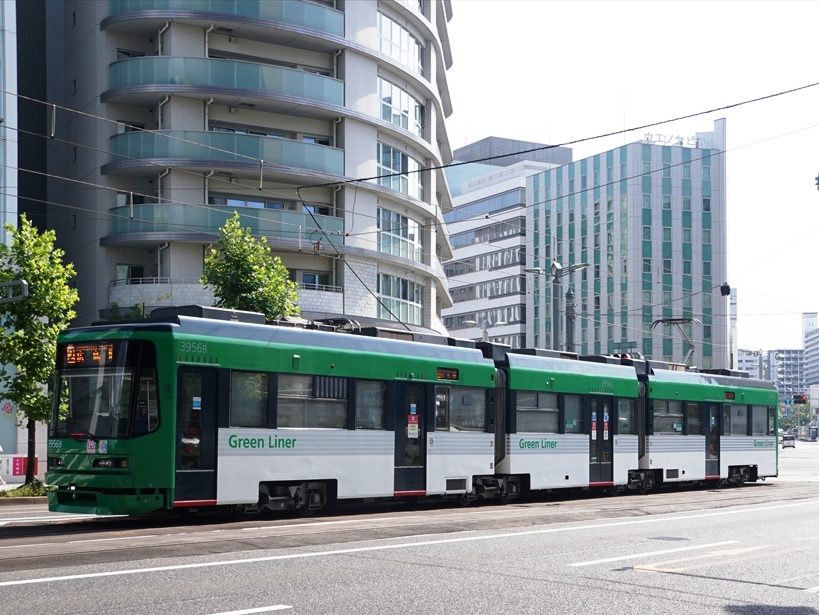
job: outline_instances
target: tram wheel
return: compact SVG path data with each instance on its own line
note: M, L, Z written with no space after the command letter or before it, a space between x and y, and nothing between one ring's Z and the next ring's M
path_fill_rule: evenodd
M463 507L467 507L471 505L475 498L471 498L466 495L457 495L455 500L459 506Z
M259 513L259 509L257 505L240 504L230 507L228 515L233 519L239 521L245 521L249 520Z
M296 509L300 516L305 517L312 517L318 512L319 508L311 508L313 509L301 507Z
M606 489L607 494L611 496L617 496L621 494L623 490L615 486L611 486Z

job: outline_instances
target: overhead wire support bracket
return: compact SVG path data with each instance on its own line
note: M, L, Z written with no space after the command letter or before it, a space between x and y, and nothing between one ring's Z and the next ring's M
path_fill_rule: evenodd
M688 351L683 361L683 365L687 365L695 350L695 345L687 335L681 325L694 323L701 326L702 325L701 321L695 318L663 318L653 321L651 326L652 330L659 324L674 325L688 344Z

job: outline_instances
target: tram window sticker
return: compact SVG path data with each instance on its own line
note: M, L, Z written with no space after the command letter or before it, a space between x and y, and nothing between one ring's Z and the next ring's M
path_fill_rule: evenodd
M439 367L437 370L437 380L459 380L459 369L448 368Z

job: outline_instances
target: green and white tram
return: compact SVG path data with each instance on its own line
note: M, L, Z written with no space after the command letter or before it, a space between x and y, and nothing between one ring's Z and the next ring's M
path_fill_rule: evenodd
M663 483L714 481L737 484L776 475L776 392L772 385L731 374L688 372L679 366L622 357L578 355L539 350L512 350L504 346L406 332L382 330L312 324L305 328L266 325L262 315L192 306L155 311L151 319L66 330L59 338L55 405L48 446L49 509L53 511L137 515L164 511L218 507L243 517L265 508L312 512L335 501L430 496L454 497L465 504L479 497L508 500L526 491L571 488L646 491Z

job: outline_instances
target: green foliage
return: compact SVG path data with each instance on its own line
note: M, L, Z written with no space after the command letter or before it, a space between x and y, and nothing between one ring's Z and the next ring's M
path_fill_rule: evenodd
M212 286L217 299L216 306L230 309L261 312L270 320L283 316L299 314L297 286L288 276L288 270L283 266L279 257L272 256L266 238L254 239L249 228L241 228L238 212L232 216L219 231L218 247L206 255L202 283Z
M23 301L0 304L0 316L6 331L0 338L0 384L5 389L3 395L18 407L18 417L43 422L50 421L52 395L47 386L54 378L56 362L56 342L58 333L65 328L76 315L72 308L78 299L77 291L69 287L68 280L76 274L72 264L64 265L62 259L64 252L54 247L55 231L38 232L22 214L18 230L8 224L4 227L12 237L11 246L0 244L0 282L23 280L28 281L29 297ZM14 366L14 370L5 371L8 365Z
M46 496L47 494L46 487L44 483L36 479L32 482L13 489L0 491L0 497L33 497Z
M787 429L802 425L808 425L810 421L810 408L809 404L791 404L788 411L788 417L780 413L779 426L780 428Z
M108 316L108 320L124 320L145 318L145 313L144 304L138 303L129 309L121 308L117 302L111 302L109 307L110 311Z

